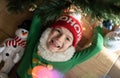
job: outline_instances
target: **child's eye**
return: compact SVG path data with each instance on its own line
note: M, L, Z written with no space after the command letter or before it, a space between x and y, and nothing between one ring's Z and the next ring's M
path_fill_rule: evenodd
M70 41L70 38L67 37L66 40L69 41Z
M55 30L59 33L60 33L62 32L58 29Z

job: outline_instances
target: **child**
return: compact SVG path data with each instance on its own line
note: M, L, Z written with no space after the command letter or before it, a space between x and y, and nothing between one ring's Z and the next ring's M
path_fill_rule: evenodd
M93 41L91 46L79 52L75 52L75 48L82 36L82 27L79 21L73 16L75 15L64 15L59 18L50 28L48 28L42 33L42 29L43 30L41 25L42 21L41 17L37 15L35 15L32 23L30 32L29 33L27 45L24 56L20 65L17 72L18 78L63 78L59 76L55 77L55 74L51 76L51 75L46 72L48 71L57 71L55 72L64 74L78 64L79 64L87 60L96 54L101 50L103 46L103 42L102 31L100 27L96 27L94 31L94 36ZM39 70L42 70L42 66L45 71L46 71L44 75L43 70L42 72ZM40 37L41 32L42 34L41 36ZM48 72L50 73L52 72Z

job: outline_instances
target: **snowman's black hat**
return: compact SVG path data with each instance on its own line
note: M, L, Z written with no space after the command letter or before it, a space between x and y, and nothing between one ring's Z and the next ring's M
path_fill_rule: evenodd
M23 24L18 25L18 28L22 28L28 30L29 31L31 24L32 21L30 20L25 20L21 23Z

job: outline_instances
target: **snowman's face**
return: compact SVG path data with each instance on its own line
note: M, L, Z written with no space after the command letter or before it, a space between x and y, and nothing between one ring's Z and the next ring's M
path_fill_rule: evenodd
M19 37L24 40L26 40L28 35L28 30L21 28L19 28L16 32L15 34Z

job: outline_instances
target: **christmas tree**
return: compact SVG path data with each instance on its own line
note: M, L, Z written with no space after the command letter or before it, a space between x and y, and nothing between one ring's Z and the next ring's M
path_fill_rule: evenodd
M109 19L113 20L116 24L120 24L120 0L8 0L8 4L7 6L9 11L11 12L15 12L15 13L19 12L23 12L26 8L30 8L30 11L34 11L35 13L39 13L44 18L46 18L46 21L53 20L54 20L60 15L64 12L64 10L68 8L72 5L74 4L76 6L81 9L81 13L86 16L87 15L91 16L92 19L96 18L99 19ZM37 7L38 6L40 7Z

